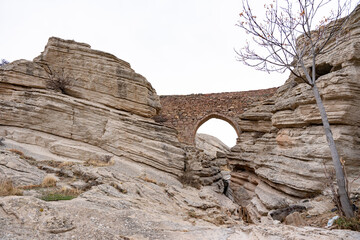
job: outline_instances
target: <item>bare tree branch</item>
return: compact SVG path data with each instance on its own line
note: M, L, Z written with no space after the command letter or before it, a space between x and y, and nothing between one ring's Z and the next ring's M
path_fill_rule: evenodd
M322 18L317 25L315 25L321 9L328 6L333 1L329 0L299 0L293 1L287 0L279 1L273 1L273 3L264 5L266 12L262 18L255 15L248 1L249 0L242 0L243 8L240 14L240 19L237 25L247 34L252 37L252 45L248 42L245 47L238 51L236 51L237 59L247 65L259 70L270 72L283 72L288 70L294 75L312 88L317 105L319 109L324 128L325 133L330 149L336 174L340 202L342 212L348 217L353 216L353 212L348 195L344 173L332 134L325 109L318 89L316 85L316 62L319 55L324 54L336 47L339 38L343 36L346 28L345 27L351 14L344 18L343 15L347 13L351 6L351 0L338 0L336 11L332 11L329 16Z

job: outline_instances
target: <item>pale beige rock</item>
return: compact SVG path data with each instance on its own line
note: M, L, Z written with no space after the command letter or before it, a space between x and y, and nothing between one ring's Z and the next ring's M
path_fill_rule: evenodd
M125 159L178 176L182 174L184 167L185 154L178 140L176 131L155 122L151 118L160 108L159 98L149 82L143 77L130 68L130 64L110 54L91 49L88 44L56 38L50 38L42 54L32 62L21 60L8 64L0 69L0 137L4 137L11 146L25 150L30 155L40 160L77 161L99 160L103 161L115 157ZM50 89L49 83L60 78L72 80L62 89Z
M125 156L134 161L158 168L162 168L167 172L179 175L184 165L184 152L181 148L174 130L153 122L151 119L137 116L101 105L92 103L85 100L77 99L61 94L50 93L44 90L29 91L24 89L15 91L8 90L9 95L17 94L9 99L7 94L1 95L2 103L0 107L2 114L0 120L5 138L16 139L25 143L35 145L39 143L53 153L83 160L88 157L97 156L92 149L100 148L104 155L110 155ZM56 144L50 135L53 135L76 141L69 144L58 139ZM21 127L25 129L24 137L20 137L22 129L17 129L15 136L6 126ZM84 142L95 147L86 146L87 150L82 150L90 154L79 154ZM30 128L32 130L30 138L28 132ZM43 133L50 134L47 136L42 138ZM28 95L21 96L21 92ZM16 101L11 100L16 97ZM66 147L66 152L62 152Z
M303 226L307 226L307 224L300 214L299 212L295 212L290 214L285 218L284 223L287 225L291 225L299 227Z
M87 190L77 198L71 201L45 202L33 197L0 197L0 239L69 239L73 238L80 239L163 239L176 239L180 237L184 239L205 239L209 236L220 237L224 234L229 234L233 232L216 225L232 224L236 223L237 206L224 196L213 191L211 187L204 188L200 191L193 188L183 188L179 182L172 175L161 172L155 169L144 169L139 171L139 165L131 165L117 159L113 165L103 167L85 166L80 162L66 167L77 176L76 182L71 178L61 177L57 184L62 185L66 182L77 185L80 181L94 184L92 188ZM47 189L37 189L41 192ZM1 155L9 159L9 156Z
M285 203L292 198L310 198L327 191L326 187L329 181L324 175L324 164L328 170L332 172L332 162L330 153L324 133L320 116L310 87L295 77L291 75L284 85L280 87L272 98L249 110L239 116L238 123L242 132L236 145L227 156L230 164L234 171L232 181L232 187L236 196L245 191L244 198L239 197L234 198L245 207L253 197L253 203L257 203L253 192L260 187L248 178L243 176L250 175L267 185L269 191L262 192L258 190L256 196L265 203L266 208L277 208L279 204L271 204L272 192L279 192L283 194ZM352 192L359 192L359 181L358 177L360 149L359 141L360 133L360 93L360 69L358 64L360 47L360 33L359 28L360 10L359 6L346 27L349 33L348 38L341 40L335 47L334 42L330 43L330 51L316 59L319 72L317 83L320 93L323 99L339 154L345 163L347 175L352 183ZM305 65L310 67L311 61L307 59Z
M132 70L129 63L119 59L111 54L91 49L90 45L52 37L49 41L41 55L34 59L34 62L44 67L50 74L64 69L64 76L74 79L73 83L68 91L70 95L76 97L103 104L110 107L131 112L149 117L154 116L161 106L159 99L151 85L144 77Z
M207 134L197 133L195 138L196 146L197 148L202 150L212 158L216 158L217 156L217 152L220 152L227 153L230 151L229 147L220 140L217 138L213 136Z
M41 183L46 174L47 173L38 169L38 168L31 165L18 154L11 151L0 148L0 180L9 180L16 186L37 185ZM18 152L21 153L23 152Z
M146 79L133 71L127 62L121 60L110 54L91 49L89 45L79 43L72 41L68 41L52 37L49 41L43 53L32 62L24 60L15 61L0 70L0 79L1 89L12 87L7 84L12 84L31 87L41 89L47 88L47 82L53 77L60 72L67 79L71 79L71 83L66 88L66 93L71 96L88 100L92 102L96 102L116 109L128 111L144 116L149 117L154 116L161 106L159 99L151 85ZM62 107L59 103L57 107Z
M247 239L251 240L266 239L324 239L356 239L360 236L358 232L350 231L328 230L316 228L299 228L283 225L254 225L246 226L239 224L227 227L215 225L209 222L201 220L200 210L195 210L193 214L197 218L187 217L186 211L182 211L179 206L177 212L167 212L174 201L181 203L179 196L150 199L140 201L145 197L150 197L149 192L161 193L155 188L140 189L144 196L129 202L129 194L123 194L109 185L100 185L85 194L71 201L45 202L32 197L6 197L0 199L0 224L0 238L5 239L69 239L73 238L80 239L196 239ZM161 205L162 210L156 202L161 199L168 205ZM146 204L147 200L153 204Z
M263 216L267 215L268 211L268 210L260 200L258 197L255 197L251 199L251 203L256 207L258 213Z
M261 183L255 188L255 192L258 198L264 206L268 209L274 209L283 208L288 206L293 202L289 197L282 193L275 190L267 185L263 183Z

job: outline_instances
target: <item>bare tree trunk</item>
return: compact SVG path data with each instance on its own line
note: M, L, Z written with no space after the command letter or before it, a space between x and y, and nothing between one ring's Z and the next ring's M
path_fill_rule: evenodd
M326 112L318 89L314 82L312 88L316 101L318 107L320 112L323 125L327 141L330 148L333 164L335 169L339 196L342 210L346 217L354 217L354 213L352 207L348 194L346 190L345 176L336 147L330 127Z

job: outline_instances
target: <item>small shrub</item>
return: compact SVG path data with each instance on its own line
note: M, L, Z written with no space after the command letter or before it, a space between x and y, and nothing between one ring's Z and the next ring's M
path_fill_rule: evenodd
M56 193L57 192L53 193L48 193L44 195L41 197L39 198L45 201L55 201L66 200L70 200L76 198L77 196L72 195L68 195L60 193Z
M44 193L40 198L41 199L45 201L52 201L69 200L74 199L82 193L80 190L76 189L69 188L63 187L63 188L53 191Z
M14 187L14 186L11 180L5 179L0 179L0 196L20 195L23 193L21 189Z
M61 93L66 94L66 90L73 84L73 79L70 77L65 75L64 73L64 69L63 69L58 72L54 71L54 72L46 82L46 87L49 89L51 89Z
M56 186L57 178L56 180L55 176L51 175L46 175L43 180L41 186L44 187L52 187Z
M337 219L336 218L335 222L337 226L341 229L349 229L355 231L359 231L360 233L360 218L358 217L350 218L342 217L341 217Z
M63 187L60 189L60 193L67 195L71 195L76 196L80 195L82 192L82 191L76 188Z
M69 161L65 161L58 164L59 169L60 168L70 167L76 164L77 163Z

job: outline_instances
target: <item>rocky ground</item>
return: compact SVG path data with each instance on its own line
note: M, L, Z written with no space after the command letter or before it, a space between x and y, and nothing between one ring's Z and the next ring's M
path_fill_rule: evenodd
M0 239L316 239L360 239L360 232L307 227L296 227L282 224L269 218L263 219L263 223L258 225L244 223L239 212L239 207L224 195L215 192L213 187L209 186L198 189L183 185L170 175L158 180L151 178L152 174L147 175L146 171L120 158L112 159L107 162L78 162L40 161L25 155L21 151L2 147L0 154L0 171L5 178L13 181L14 187L22 190L22 196L0 196ZM324 205L310 202L313 207L306 213L315 215L328 210ZM56 193L60 196L75 196L70 200L50 201L44 198ZM45 180L50 178L55 179L55 184Z

